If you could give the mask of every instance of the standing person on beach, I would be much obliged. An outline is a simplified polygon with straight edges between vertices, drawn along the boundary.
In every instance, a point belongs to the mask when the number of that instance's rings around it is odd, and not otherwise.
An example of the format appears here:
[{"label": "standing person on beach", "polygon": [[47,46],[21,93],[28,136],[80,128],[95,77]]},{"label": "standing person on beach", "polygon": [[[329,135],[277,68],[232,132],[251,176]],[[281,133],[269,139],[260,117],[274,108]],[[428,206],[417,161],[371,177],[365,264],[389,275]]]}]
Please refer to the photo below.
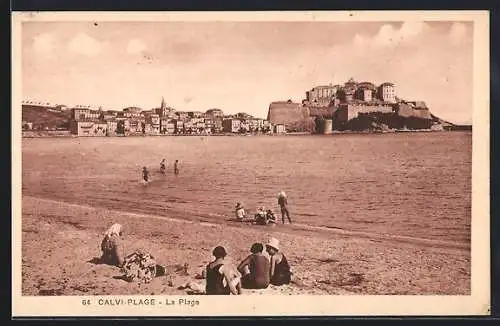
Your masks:
[{"label": "standing person on beach", "polygon": [[179,174],[179,161],[177,160],[175,160],[174,167],[174,174],[177,175]]},{"label": "standing person on beach", "polygon": [[148,172],[147,167],[144,166],[142,171],[143,179],[145,182],[149,182],[149,170]]},{"label": "standing person on beach", "polygon": [[209,263],[206,267],[206,284],[205,293],[208,295],[231,295],[229,294],[237,295],[241,294],[241,274],[229,263],[224,260],[227,255],[225,248],[221,246],[217,246],[212,253],[215,258],[215,260]]},{"label": "standing person on beach", "polygon": [[291,273],[289,264],[285,256],[279,249],[279,240],[275,238],[271,238],[266,245],[266,250],[271,257],[270,262],[270,271],[269,269],[270,277],[270,283],[277,286],[291,283]]},{"label": "standing person on beach", "polygon": [[121,267],[124,261],[123,248],[121,244],[121,237],[123,234],[123,229],[121,224],[115,223],[107,230],[103,239],[101,243],[102,256],[101,257],[101,262],[114,266]]},{"label": "standing person on beach", "polygon": [[166,160],[165,158],[161,161],[160,166],[160,172],[163,174],[165,174],[166,168]]},{"label": "standing person on beach", "polygon": [[291,220],[288,208],[288,203],[286,193],[283,191],[281,191],[278,195],[278,205],[279,205],[281,210],[282,220],[283,224],[285,224],[285,215],[286,215],[290,224],[292,223],[292,220]]},{"label": "standing person on beach", "polygon": [[263,253],[264,248],[263,244],[259,243],[254,243],[250,250],[251,254],[244,259],[239,265],[237,269],[243,275],[242,280],[242,287],[249,289],[263,289],[267,288],[270,282],[270,276],[269,272],[270,268],[270,264],[269,260]]}]

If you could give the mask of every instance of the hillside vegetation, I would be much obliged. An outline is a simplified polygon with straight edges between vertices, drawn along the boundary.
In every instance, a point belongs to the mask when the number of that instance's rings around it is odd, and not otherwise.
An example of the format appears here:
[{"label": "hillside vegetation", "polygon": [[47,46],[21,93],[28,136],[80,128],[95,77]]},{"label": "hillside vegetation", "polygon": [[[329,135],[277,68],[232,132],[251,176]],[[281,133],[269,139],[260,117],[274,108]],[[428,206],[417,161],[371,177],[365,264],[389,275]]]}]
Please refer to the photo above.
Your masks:
[{"label": "hillside vegetation", "polygon": [[71,113],[69,111],[65,112],[57,111],[51,108],[45,107],[23,106],[22,111],[22,121],[30,122],[33,123],[33,129],[38,130],[49,129],[68,129],[68,121]]}]

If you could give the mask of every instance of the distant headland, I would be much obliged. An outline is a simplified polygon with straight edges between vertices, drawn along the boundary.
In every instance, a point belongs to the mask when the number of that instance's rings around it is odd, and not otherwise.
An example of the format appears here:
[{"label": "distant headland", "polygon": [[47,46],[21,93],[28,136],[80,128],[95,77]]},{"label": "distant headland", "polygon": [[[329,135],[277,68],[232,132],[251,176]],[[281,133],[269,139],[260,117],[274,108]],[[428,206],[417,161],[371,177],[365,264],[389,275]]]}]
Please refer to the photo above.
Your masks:
[{"label": "distant headland", "polygon": [[324,134],[339,132],[380,132],[403,131],[414,131],[471,130],[472,126],[468,125],[462,126],[445,121],[433,115],[424,101],[407,101],[396,96],[396,85],[387,81],[377,86],[370,82],[358,82],[351,78],[342,85],[323,85],[315,87],[305,93],[306,97],[299,104],[290,100],[272,102],[269,107],[267,119],[274,124],[285,124],[288,131],[305,132],[312,132]]},{"label": "distant headland", "polygon": [[306,97],[300,104],[290,100],[270,102],[267,119],[256,118],[246,113],[226,114],[220,109],[212,108],[205,111],[178,111],[171,107],[167,106],[163,98],[159,107],[147,110],[136,107],[128,107],[119,111],[80,105],[70,108],[65,105],[56,105],[28,100],[22,102],[22,121],[23,137],[52,136],[134,136],[173,135],[237,135],[260,134],[272,135],[289,133],[326,134],[349,132],[441,131],[462,130],[472,130],[472,125],[461,126],[445,121],[433,115],[424,101],[406,101],[396,96],[395,84],[387,82],[377,86],[370,82],[356,82],[352,78],[342,85],[327,85],[317,86],[306,92]]}]

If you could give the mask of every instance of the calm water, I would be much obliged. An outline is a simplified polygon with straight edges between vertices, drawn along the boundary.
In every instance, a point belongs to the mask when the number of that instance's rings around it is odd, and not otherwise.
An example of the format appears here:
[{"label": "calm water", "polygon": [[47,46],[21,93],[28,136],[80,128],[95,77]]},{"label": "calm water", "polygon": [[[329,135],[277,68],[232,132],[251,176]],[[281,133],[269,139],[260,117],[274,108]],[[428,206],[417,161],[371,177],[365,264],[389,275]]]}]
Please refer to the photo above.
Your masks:
[{"label": "calm water", "polygon": [[[288,193],[292,218],[298,223],[380,233],[465,242],[470,240],[471,177],[471,158],[472,136],[470,132],[453,132],[449,133],[408,133],[368,135],[302,136],[272,137],[187,137],[23,139],[23,194],[121,210],[221,222],[231,216],[235,202],[240,201],[253,213],[258,206],[272,207],[277,213],[276,194],[281,188]],[[152,173],[152,183],[147,186],[140,183],[142,166],[147,166]],[[168,173],[165,177],[159,173],[159,163],[164,156],[168,162]],[[173,175],[173,162],[176,158],[180,160],[180,176]]]}]

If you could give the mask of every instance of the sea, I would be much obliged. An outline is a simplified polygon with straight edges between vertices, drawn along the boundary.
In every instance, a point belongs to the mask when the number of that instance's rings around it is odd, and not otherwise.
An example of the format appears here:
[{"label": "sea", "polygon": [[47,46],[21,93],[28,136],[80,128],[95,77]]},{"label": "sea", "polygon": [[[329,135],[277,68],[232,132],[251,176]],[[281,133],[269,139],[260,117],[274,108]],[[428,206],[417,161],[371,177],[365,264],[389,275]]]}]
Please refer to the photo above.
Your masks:
[{"label": "sea", "polygon": [[[282,190],[287,193],[292,221],[300,224],[387,235],[404,236],[470,243],[472,132],[429,132],[419,133],[254,136],[178,136],[67,138],[22,138],[22,194],[72,203],[137,213],[196,220],[214,223],[225,223],[234,216],[234,208],[237,202],[241,203],[252,216],[259,207],[272,208],[280,220],[277,193]],[[143,166],[150,170],[151,183],[141,183]],[[160,174],[160,160],[167,159],[167,174]],[[179,175],[174,174],[173,165],[175,160],[179,160]]]}]

